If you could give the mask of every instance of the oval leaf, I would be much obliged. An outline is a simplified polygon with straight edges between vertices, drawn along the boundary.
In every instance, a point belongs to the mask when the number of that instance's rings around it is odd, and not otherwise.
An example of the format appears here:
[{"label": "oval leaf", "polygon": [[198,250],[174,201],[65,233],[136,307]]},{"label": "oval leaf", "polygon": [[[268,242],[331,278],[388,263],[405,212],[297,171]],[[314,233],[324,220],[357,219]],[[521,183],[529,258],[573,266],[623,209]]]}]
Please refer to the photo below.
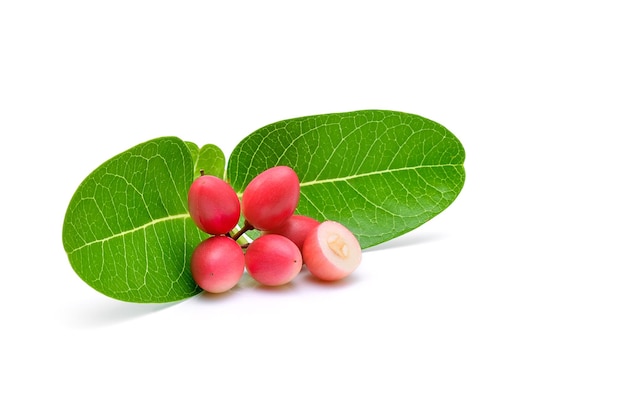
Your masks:
[{"label": "oval leaf", "polygon": [[73,268],[86,283],[102,293],[122,301],[154,303],[175,301],[195,295],[201,291],[192,279],[189,268],[189,258],[194,248],[205,237],[194,224],[187,211],[187,192],[194,176],[194,163],[189,149],[183,141],[174,137],[163,137],[140,144],[108,160],[90,174],[81,184],[70,201],[63,224],[63,244]]},{"label": "oval leaf", "polygon": [[222,150],[218,146],[211,144],[207,144],[199,148],[194,142],[185,142],[189,149],[194,163],[194,178],[200,177],[200,171],[203,170],[205,174],[215,176],[223,179],[225,175],[225,156]]},{"label": "oval leaf", "polygon": [[461,191],[465,178],[463,163],[465,158],[464,148],[456,137],[442,125],[417,115],[376,109],[351,112],[309,116],[276,122],[255,131],[236,146],[228,162],[227,175],[234,188],[240,193],[252,178],[267,168],[278,165],[292,166],[301,180],[301,199],[296,212],[322,220],[334,220],[342,223],[354,232],[362,247],[366,248],[389,240],[412,230],[433,218],[451,204]]}]

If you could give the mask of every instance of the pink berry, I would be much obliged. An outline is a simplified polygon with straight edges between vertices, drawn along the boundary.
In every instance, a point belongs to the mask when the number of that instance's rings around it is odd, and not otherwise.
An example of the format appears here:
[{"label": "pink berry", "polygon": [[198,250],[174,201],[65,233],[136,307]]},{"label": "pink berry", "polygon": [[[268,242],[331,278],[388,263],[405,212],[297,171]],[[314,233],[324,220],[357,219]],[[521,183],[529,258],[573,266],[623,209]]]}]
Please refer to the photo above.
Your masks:
[{"label": "pink berry", "polygon": [[302,253],[302,246],[307,235],[316,227],[321,223],[313,218],[302,215],[293,215],[279,226],[268,231],[265,233],[270,233],[282,235],[290,239],[299,249]]},{"label": "pink berry", "polygon": [[247,222],[258,230],[269,230],[280,225],[293,214],[298,204],[300,193],[300,186],[298,176],[292,168],[285,166],[277,166],[266,170],[255,177],[245,188],[242,197],[242,212]]},{"label": "pink berry", "polygon": [[203,240],[196,248],[192,254],[191,259],[191,271],[194,281],[203,289],[212,293],[219,293],[227,291],[234,287],[238,282],[243,274],[245,266],[245,260],[243,252],[238,243],[231,238],[226,236],[219,235]]},{"label": "pink berry", "polygon": [[233,188],[226,182],[218,177],[207,175],[202,175],[193,182],[188,193],[188,204],[190,215],[198,227],[205,232],[214,235],[225,234],[232,230],[238,222],[240,217],[240,203],[237,195]]},{"label": "pink berry", "polygon": [[357,268],[361,261],[362,253],[360,244],[351,231],[341,224],[333,221],[325,221],[312,230],[304,241],[303,250],[303,258],[310,272],[315,276],[322,280],[331,281],[342,279],[351,273]]},{"label": "pink berry", "polygon": [[298,274],[302,267],[302,257],[300,252],[296,245],[286,237],[275,234],[269,234],[261,236],[253,241],[246,250],[245,257],[245,264],[250,276],[260,283],[269,286],[277,286],[285,284],[293,280]]}]

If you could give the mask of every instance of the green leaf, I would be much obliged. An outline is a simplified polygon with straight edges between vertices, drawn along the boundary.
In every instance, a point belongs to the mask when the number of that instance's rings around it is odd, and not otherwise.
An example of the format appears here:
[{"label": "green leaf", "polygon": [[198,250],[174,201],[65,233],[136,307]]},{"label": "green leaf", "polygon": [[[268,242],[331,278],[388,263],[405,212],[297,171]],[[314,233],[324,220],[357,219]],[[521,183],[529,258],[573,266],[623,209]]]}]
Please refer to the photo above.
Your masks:
[{"label": "green leaf", "polygon": [[70,201],[63,224],[63,245],[73,269],[88,284],[105,295],[124,301],[154,303],[175,301],[195,295],[201,291],[192,279],[189,268],[189,258],[196,245],[205,237],[192,221],[187,210],[187,192],[194,177],[194,162],[188,146],[180,139],[173,137],[163,137],[140,144],[112,158],[93,171],[80,185]]},{"label": "green leaf", "polygon": [[225,175],[225,165],[226,161],[224,153],[218,146],[211,144],[204,145],[201,149],[194,142],[185,142],[189,149],[194,163],[194,178],[200,177],[200,170],[204,170],[204,174],[215,176],[224,179]]},{"label": "green leaf", "polygon": [[280,121],[266,126],[249,135],[236,146],[230,157],[226,174],[235,189],[240,193],[252,178],[267,168],[278,165],[290,165],[297,173],[301,182],[301,196],[297,212],[323,220],[334,220],[342,223],[352,230],[363,248],[379,244],[411,231],[436,216],[454,201],[463,187],[465,176],[463,164],[465,157],[464,148],[456,137],[442,125],[417,115],[393,111],[365,110],[361,111],[310,116]]}]

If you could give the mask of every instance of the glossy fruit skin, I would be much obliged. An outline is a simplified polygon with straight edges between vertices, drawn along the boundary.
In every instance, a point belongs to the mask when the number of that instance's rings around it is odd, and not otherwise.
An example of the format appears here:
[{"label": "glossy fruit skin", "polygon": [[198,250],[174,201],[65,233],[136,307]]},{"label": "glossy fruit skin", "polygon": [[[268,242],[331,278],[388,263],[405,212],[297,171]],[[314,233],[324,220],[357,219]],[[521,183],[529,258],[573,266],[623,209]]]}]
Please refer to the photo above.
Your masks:
[{"label": "glossy fruit skin", "polygon": [[277,166],[268,169],[256,176],[245,188],[242,197],[241,208],[246,221],[258,230],[270,230],[280,225],[293,214],[298,204],[300,193],[300,186],[298,176],[292,168],[285,166]]},{"label": "glossy fruit skin", "polygon": [[247,249],[245,255],[245,264],[250,276],[260,283],[269,286],[277,286],[286,284],[294,279],[298,274],[302,267],[302,257],[300,252],[296,245],[287,238],[276,234],[262,235],[251,243]]},{"label": "glossy fruit skin", "polygon": [[302,253],[302,247],[305,239],[310,232],[320,224],[319,220],[303,215],[293,215],[279,226],[272,229],[266,232],[267,233],[283,235],[291,240],[299,249]]},{"label": "glossy fruit skin", "polygon": [[325,221],[312,230],[304,241],[302,255],[307,267],[312,274],[321,280],[330,281],[335,281],[344,278],[353,272],[357,268],[361,261],[362,253],[360,245],[358,241],[351,231],[341,224],[333,221]]},{"label": "glossy fruit skin", "polygon": [[193,182],[188,193],[188,206],[190,215],[197,226],[206,233],[214,235],[225,234],[232,230],[239,221],[241,208],[239,200],[237,195],[233,188],[225,181],[217,177],[209,175],[202,175]]},{"label": "glossy fruit skin", "polygon": [[203,240],[196,248],[193,252],[191,258],[191,272],[194,280],[203,290],[213,293],[221,293],[229,290],[235,286],[242,277],[245,267],[245,260],[243,252],[238,243],[231,238],[226,236],[219,235]]}]

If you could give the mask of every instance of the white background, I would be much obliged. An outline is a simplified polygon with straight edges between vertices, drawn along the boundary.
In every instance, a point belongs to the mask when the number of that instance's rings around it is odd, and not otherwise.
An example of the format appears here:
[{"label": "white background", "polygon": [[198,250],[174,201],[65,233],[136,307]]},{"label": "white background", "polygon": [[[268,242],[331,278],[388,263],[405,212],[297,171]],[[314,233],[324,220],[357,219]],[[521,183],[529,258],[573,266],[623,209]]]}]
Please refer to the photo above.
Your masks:
[{"label": "white background", "polygon": [[[69,411],[358,412],[610,412],[626,412],[626,289],[624,197],[625,27],[621,2],[601,1],[442,1],[190,2],[5,1],[0,7],[1,240],[0,331],[0,412]],[[140,305],[114,301],[92,290],[73,273],[62,247],[61,230],[66,206],[81,180],[107,158],[146,140],[167,135],[220,146],[228,156],[239,140],[263,125],[291,117],[372,108],[398,110],[422,115],[448,127],[465,145],[467,182],[459,198],[441,215],[407,235],[366,251],[360,268],[345,282],[328,287],[303,276],[286,289],[262,289],[247,281],[231,293],[218,297],[203,295],[173,305]]]}]

